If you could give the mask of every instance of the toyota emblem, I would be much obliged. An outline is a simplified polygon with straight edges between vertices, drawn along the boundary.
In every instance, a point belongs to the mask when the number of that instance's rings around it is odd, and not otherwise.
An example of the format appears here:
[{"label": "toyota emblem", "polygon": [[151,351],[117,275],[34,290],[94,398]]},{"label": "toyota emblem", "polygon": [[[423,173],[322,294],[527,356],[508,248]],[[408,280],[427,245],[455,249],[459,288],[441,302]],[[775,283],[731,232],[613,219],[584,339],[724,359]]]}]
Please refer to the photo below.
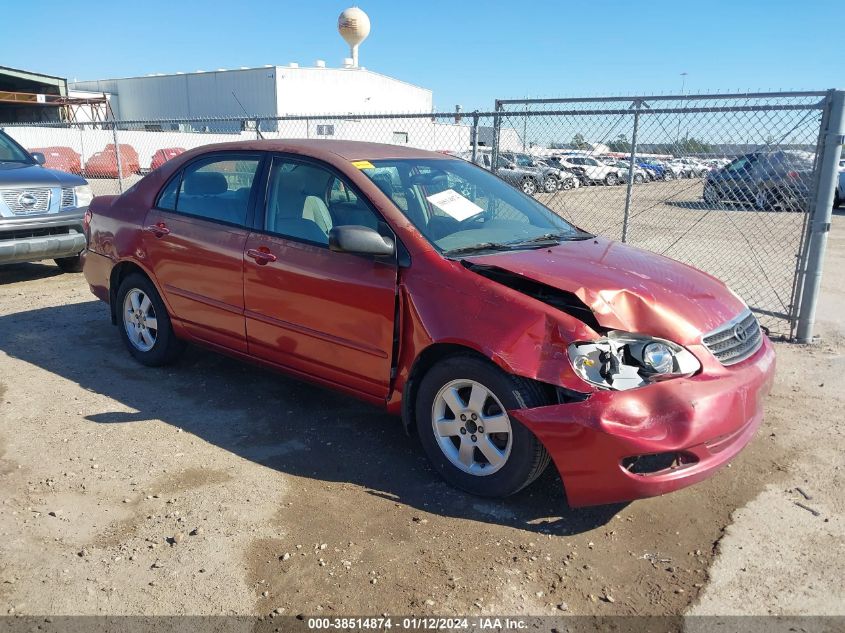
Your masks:
[{"label": "toyota emblem", "polygon": [[37,198],[33,193],[29,192],[23,192],[18,196],[17,201],[18,205],[22,208],[27,209],[31,209],[35,207],[37,203]]},{"label": "toyota emblem", "polygon": [[748,337],[748,334],[742,324],[739,324],[734,327],[733,331],[733,335],[736,340],[742,343],[746,341]]}]

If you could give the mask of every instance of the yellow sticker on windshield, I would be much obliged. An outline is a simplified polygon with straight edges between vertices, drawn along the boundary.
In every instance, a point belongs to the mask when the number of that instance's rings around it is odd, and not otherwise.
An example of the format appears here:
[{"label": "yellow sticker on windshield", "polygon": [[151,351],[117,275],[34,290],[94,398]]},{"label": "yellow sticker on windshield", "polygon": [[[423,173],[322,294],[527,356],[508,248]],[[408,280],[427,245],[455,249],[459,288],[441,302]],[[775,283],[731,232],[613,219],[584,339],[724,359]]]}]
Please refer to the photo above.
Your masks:
[{"label": "yellow sticker on windshield", "polygon": [[352,165],[359,169],[374,169],[375,167],[371,162],[364,160],[357,161],[352,161]]}]

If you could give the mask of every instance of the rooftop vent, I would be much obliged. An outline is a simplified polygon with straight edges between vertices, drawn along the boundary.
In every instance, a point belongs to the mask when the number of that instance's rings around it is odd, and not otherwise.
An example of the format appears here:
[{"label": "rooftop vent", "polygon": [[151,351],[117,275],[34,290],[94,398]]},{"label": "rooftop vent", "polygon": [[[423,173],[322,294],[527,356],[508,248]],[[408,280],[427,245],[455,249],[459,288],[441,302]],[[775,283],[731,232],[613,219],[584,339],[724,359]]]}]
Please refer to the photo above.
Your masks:
[{"label": "rooftop vent", "polygon": [[325,68],[326,66],[326,62],[323,60],[318,59],[318,60],[315,61],[315,67],[320,68]]},{"label": "rooftop vent", "polygon": [[290,68],[299,68],[299,64],[296,62],[292,62],[288,64]]}]

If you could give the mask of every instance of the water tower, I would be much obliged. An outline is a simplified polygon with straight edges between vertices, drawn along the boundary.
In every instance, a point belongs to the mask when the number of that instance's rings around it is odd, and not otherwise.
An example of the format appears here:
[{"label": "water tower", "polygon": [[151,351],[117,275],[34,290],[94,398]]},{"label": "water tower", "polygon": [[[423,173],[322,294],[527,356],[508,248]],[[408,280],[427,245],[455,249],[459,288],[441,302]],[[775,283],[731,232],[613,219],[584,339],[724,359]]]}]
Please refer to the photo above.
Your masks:
[{"label": "water tower", "polygon": [[368,37],[370,30],[370,20],[366,13],[358,7],[352,7],[343,11],[338,18],[338,30],[340,34],[350,47],[352,62],[352,67],[358,67],[358,53],[359,45]]}]

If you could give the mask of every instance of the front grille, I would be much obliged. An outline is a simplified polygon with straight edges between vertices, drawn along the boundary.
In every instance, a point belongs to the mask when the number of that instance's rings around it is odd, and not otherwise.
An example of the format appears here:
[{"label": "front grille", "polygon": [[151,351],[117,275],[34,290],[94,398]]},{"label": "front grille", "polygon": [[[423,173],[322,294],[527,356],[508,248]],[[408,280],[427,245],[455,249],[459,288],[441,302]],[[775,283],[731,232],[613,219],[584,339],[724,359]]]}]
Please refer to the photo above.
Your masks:
[{"label": "front grille", "polygon": [[760,347],[764,336],[756,319],[751,310],[746,310],[737,317],[703,337],[703,342],[719,361],[724,365],[730,365],[738,363],[754,354]]},{"label": "front grille", "polygon": [[23,215],[37,213],[43,213],[49,211],[52,192],[50,188],[35,188],[31,189],[10,189],[0,190],[0,195],[7,206],[14,214]]},{"label": "front grille", "polygon": [[62,209],[74,207],[75,205],[75,200],[74,189],[71,187],[62,188],[61,201],[61,205]]}]

